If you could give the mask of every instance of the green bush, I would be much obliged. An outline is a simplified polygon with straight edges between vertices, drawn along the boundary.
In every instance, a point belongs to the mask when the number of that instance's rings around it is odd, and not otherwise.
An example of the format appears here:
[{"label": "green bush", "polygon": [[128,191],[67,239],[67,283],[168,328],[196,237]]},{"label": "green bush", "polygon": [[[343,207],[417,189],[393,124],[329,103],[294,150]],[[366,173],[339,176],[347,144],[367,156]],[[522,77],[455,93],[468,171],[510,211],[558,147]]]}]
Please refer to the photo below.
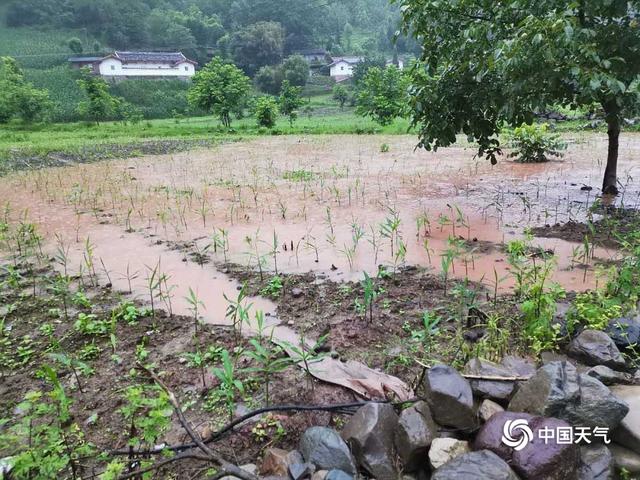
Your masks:
[{"label": "green bush", "polygon": [[258,126],[269,128],[273,128],[276,124],[278,113],[278,103],[272,96],[263,96],[256,101],[255,108],[255,115]]},{"label": "green bush", "polygon": [[549,128],[548,124],[534,124],[530,125],[525,124],[516,128],[509,136],[510,143],[513,150],[509,155],[510,158],[515,158],[516,161],[524,163],[533,163],[546,162],[552,157],[561,158],[567,146],[560,138],[559,134],[549,132]]}]

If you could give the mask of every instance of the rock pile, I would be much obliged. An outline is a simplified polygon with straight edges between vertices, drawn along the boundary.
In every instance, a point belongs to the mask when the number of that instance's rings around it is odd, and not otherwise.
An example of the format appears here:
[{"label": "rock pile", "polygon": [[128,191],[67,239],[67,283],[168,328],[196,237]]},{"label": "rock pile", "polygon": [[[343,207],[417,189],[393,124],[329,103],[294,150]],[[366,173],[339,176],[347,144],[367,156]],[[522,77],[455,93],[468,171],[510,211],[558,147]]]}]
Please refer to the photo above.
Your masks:
[{"label": "rock pile", "polygon": [[[360,408],[347,422],[341,432],[326,427],[312,427],[303,434],[297,451],[266,450],[260,471],[261,475],[296,480],[347,480],[361,476],[382,480],[411,479],[528,480],[605,480],[615,478],[615,469],[624,468],[632,474],[640,473],[640,386],[635,385],[639,377],[630,372],[623,352],[630,348],[629,337],[635,338],[635,320],[622,319],[611,323],[606,333],[584,329],[572,341],[567,351],[570,358],[559,355],[547,355],[545,364],[537,369],[531,361],[508,356],[499,364],[475,358],[463,368],[463,374],[446,365],[436,365],[425,371],[422,400],[400,409],[387,403],[371,403]],[[548,437],[554,431],[557,437]]]}]

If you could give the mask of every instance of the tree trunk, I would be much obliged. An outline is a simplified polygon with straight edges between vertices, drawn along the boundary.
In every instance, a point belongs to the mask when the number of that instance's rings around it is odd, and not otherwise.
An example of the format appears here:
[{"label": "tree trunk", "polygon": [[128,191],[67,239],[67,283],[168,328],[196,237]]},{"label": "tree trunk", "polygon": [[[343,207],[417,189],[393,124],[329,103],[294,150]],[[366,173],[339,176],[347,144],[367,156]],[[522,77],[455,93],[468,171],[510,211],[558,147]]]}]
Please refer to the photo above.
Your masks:
[{"label": "tree trunk", "polygon": [[619,114],[619,110],[614,101],[603,105],[604,106],[608,128],[608,150],[607,163],[605,171],[602,190],[603,194],[618,195],[617,180],[617,167],[619,148],[619,138],[621,127]]}]

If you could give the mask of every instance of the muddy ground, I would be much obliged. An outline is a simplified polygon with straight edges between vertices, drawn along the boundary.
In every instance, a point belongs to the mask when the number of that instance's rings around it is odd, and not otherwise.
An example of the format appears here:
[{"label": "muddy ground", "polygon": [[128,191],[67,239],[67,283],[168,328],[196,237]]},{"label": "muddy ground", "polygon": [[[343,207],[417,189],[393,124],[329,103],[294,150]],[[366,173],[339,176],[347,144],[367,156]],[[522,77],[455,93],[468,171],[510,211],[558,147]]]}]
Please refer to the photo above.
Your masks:
[{"label": "muddy ground", "polygon": [[[635,229],[637,216],[592,210],[601,200],[580,185],[596,185],[607,149],[602,135],[576,138],[564,161],[540,165],[504,163],[495,168],[473,159],[473,150],[463,146],[431,153],[413,151],[415,139],[353,136],[264,138],[195,152],[152,156],[12,174],[0,180],[0,194],[6,199],[2,223],[34,227],[42,240],[43,258],[50,258],[60,249],[68,249],[74,290],[83,289],[92,306],[71,307],[67,320],[49,311],[60,307],[47,282],[62,266],[43,259],[34,273],[20,265],[21,281],[12,286],[8,270],[0,269],[0,319],[4,318],[5,332],[0,343],[0,358],[13,357],[20,346],[19,364],[3,365],[0,387],[2,417],[20,418],[15,406],[29,390],[45,386],[34,370],[49,358],[50,339],[41,326],[50,325],[64,352],[78,353],[95,343],[94,356],[86,360],[95,373],[81,376],[82,393],[71,371],[61,369],[63,384],[74,395],[74,420],[86,426],[87,438],[102,449],[126,447],[128,429],[119,410],[125,387],[142,379],[135,360],[151,364],[186,407],[187,416],[205,436],[229,420],[215,377],[207,370],[203,387],[200,369],[190,365],[185,354],[195,352],[193,319],[186,298],[192,288],[202,302],[200,341],[203,349],[217,348],[208,367],[220,366],[219,349],[237,353],[249,348],[248,338],[235,333],[226,314],[229,304],[245,283],[253,316],[259,310],[265,314],[269,328],[277,326],[288,338],[325,339],[317,353],[345,360],[357,360],[414,385],[422,372],[421,364],[441,361],[459,367],[475,355],[497,360],[506,353],[527,354],[518,334],[521,329],[505,247],[507,241],[521,238],[526,228],[537,227],[531,252],[554,252],[559,263],[553,278],[570,292],[592,289],[596,283],[596,264],[617,261],[619,245],[607,237],[607,220]],[[250,422],[219,446],[237,465],[255,461],[266,446],[295,447],[299,433],[310,425],[340,425],[341,415],[324,413],[274,414],[263,429]],[[150,304],[146,286],[153,272],[165,275],[173,300],[171,316],[165,306],[135,323],[117,322],[115,352],[109,336],[80,334],[73,328],[79,314],[95,314],[98,319],[110,319],[114,309],[125,300],[142,307]],[[272,376],[270,404],[322,404],[359,400],[348,390],[309,379],[301,368],[293,367]],[[264,405],[264,391],[246,355],[237,356],[246,390],[235,409],[238,414]],[[640,136],[630,136],[622,146],[621,169],[630,179],[640,156]],[[596,228],[594,259],[580,268],[580,251],[587,219],[593,214]],[[363,271],[374,277],[376,296],[371,316],[364,308]],[[449,281],[443,282],[440,260],[454,242],[457,248]],[[184,433],[175,420],[164,441],[173,444],[185,441]],[[639,197],[632,182],[627,181],[625,207],[634,208]],[[17,246],[9,240],[3,246],[10,257]],[[276,268],[283,288],[272,290]],[[87,255],[98,273],[86,272]],[[380,153],[381,142],[390,144],[390,154]],[[244,333],[256,330],[253,320]],[[400,225],[389,234],[390,222]],[[33,297],[32,278],[38,279]]]}]

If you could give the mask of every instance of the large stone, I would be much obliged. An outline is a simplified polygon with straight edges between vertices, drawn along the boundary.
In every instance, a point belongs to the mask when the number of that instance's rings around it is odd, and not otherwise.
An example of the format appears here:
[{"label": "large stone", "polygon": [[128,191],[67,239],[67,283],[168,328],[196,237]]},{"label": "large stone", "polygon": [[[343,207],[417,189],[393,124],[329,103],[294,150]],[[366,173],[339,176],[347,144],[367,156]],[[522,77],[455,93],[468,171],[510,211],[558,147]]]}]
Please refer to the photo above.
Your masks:
[{"label": "large stone", "polygon": [[404,471],[409,472],[418,470],[427,465],[428,451],[433,440],[437,435],[437,427],[431,416],[431,413],[428,406],[425,402],[418,402],[413,406],[406,409],[402,412],[395,432],[395,442],[396,450],[404,463]]},{"label": "large stone", "polygon": [[353,477],[345,472],[340,470],[330,470],[324,478],[324,480],[353,480]]},{"label": "large stone", "polygon": [[[504,401],[509,399],[513,393],[515,388],[515,381],[496,381],[471,379],[469,380],[473,393],[477,396],[490,399]],[[468,375],[499,377],[505,377],[505,378],[517,376],[513,372],[498,364],[480,358],[476,358],[469,361],[464,368],[464,373]]]},{"label": "large stone", "polygon": [[349,420],[342,431],[342,437],[351,448],[359,466],[371,476],[379,480],[395,480],[398,474],[395,466],[394,441],[394,436],[399,419],[393,407],[389,404],[371,403],[360,408]]},{"label": "large stone", "polygon": [[489,450],[481,450],[475,452],[467,453],[457,457],[444,465],[440,468],[432,475],[431,480],[518,480],[517,476],[505,461]]},{"label": "large stone", "polygon": [[610,390],[598,380],[587,375],[577,373],[576,368],[568,362],[552,362],[540,368],[532,378],[521,385],[509,405],[509,411],[524,412],[542,416],[553,417],[564,420],[575,426],[615,428],[628,412],[628,405],[612,394]]},{"label": "large stone", "polygon": [[640,344],[640,318],[636,317],[637,318],[626,318],[612,319],[609,323],[606,332],[612,339],[614,341],[618,348],[623,350],[635,344]]},{"label": "large stone", "polygon": [[615,386],[611,387],[612,392],[618,397],[624,401],[629,405],[629,411],[620,424],[613,432],[613,439],[619,444],[640,454],[640,386],[635,385],[633,386]]},{"label": "large stone", "polygon": [[611,443],[609,448],[614,458],[614,462],[617,469],[625,469],[632,474],[636,474],[640,473],[640,455],[624,447],[614,443]]},{"label": "large stone", "polygon": [[338,469],[352,475],[356,474],[356,466],[348,446],[336,431],[325,427],[311,427],[304,432],[300,441],[299,449],[306,461],[313,464],[317,468],[323,470],[329,470]]},{"label": "large stone", "polygon": [[616,371],[604,365],[601,365],[590,368],[586,373],[588,375],[597,379],[605,385],[628,384],[626,385],[634,383],[634,378],[632,374]]},{"label": "large stone", "polygon": [[604,445],[585,445],[580,447],[580,460],[581,464],[578,476],[578,480],[612,480],[614,477],[614,461],[611,451]]},{"label": "large stone", "polygon": [[555,418],[536,417],[528,424],[533,434],[531,439],[522,450],[514,450],[512,454],[512,467],[523,479],[532,480],[572,480],[577,479],[577,472],[579,468],[579,447],[574,443],[560,443],[555,440],[545,440],[541,433],[543,431],[550,431],[557,432],[559,428],[564,429],[572,428],[567,422]]},{"label": "large stone", "polygon": [[302,480],[311,477],[316,470],[314,465],[310,463],[291,463],[288,468],[289,476],[291,480]]},{"label": "large stone", "polygon": [[285,477],[287,476],[289,465],[296,463],[303,463],[304,460],[299,452],[295,451],[290,452],[277,448],[268,448],[263,455],[263,459],[259,473],[263,476],[280,476]]},{"label": "large stone", "polygon": [[510,355],[506,355],[503,359],[501,363],[502,366],[512,372],[516,376],[523,378],[528,378],[534,375],[536,371],[536,366],[535,361],[525,358]]},{"label": "large stone", "polygon": [[[481,450],[486,449],[494,452],[506,461],[510,462],[513,454],[513,449],[502,442],[505,425],[506,421],[524,420],[530,423],[536,417],[528,413],[512,412],[502,412],[494,415],[487,421],[479,431],[475,439],[473,446],[475,450]],[[517,440],[523,436],[521,431],[517,430],[512,430],[511,437]]]},{"label": "large stone", "polygon": [[481,421],[486,422],[496,413],[504,412],[504,408],[500,405],[493,401],[488,399],[483,400],[478,409],[478,415]]},{"label": "large stone", "polygon": [[[512,412],[496,413],[480,430],[475,440],[474,449],[491,450],[509,464],[523,479],[560,480],[575,478],[579,458],[577,445],[571,443],[558,443],[553,440],[545,441],[539,432],[551,430],[555,432],[558,427],[571,428],[567,422],[553,418],[535,417],[526,413]],[[503,440],[506,433],[512,439],[518,443],[513,447],[506,445]],[[510,427],[510,423],[518,420],[527,422],[522,426],[516,426]],[[524,433],[530,431],[530,436]]]},{"label": "large stone", "polygon": [[461,376],[455,369],[444,365],[436,365],[429,369],[425,375],[425,387],[427,399],[435,420],[439,425],[471,430],[476,426],[476,419],[473,407],[473,396],[471,387],[468,381]]},{"label": "large stone", "polygon": [[471,451],[468,442],[452,438],[443,437],[434,439],[428,453],[429,462],[432,468],[436,469],[440,467],[455,458]]},{"label": "large stone", "polygon": [[615,343],[606,333],[596,330],[584,330],[576,337],[571,342],[568,349],[569,355],[579,360],[588,365],[594,366],[599,365],[604,365],[614,369],[623,369],[627,366],[625,360]]}]

